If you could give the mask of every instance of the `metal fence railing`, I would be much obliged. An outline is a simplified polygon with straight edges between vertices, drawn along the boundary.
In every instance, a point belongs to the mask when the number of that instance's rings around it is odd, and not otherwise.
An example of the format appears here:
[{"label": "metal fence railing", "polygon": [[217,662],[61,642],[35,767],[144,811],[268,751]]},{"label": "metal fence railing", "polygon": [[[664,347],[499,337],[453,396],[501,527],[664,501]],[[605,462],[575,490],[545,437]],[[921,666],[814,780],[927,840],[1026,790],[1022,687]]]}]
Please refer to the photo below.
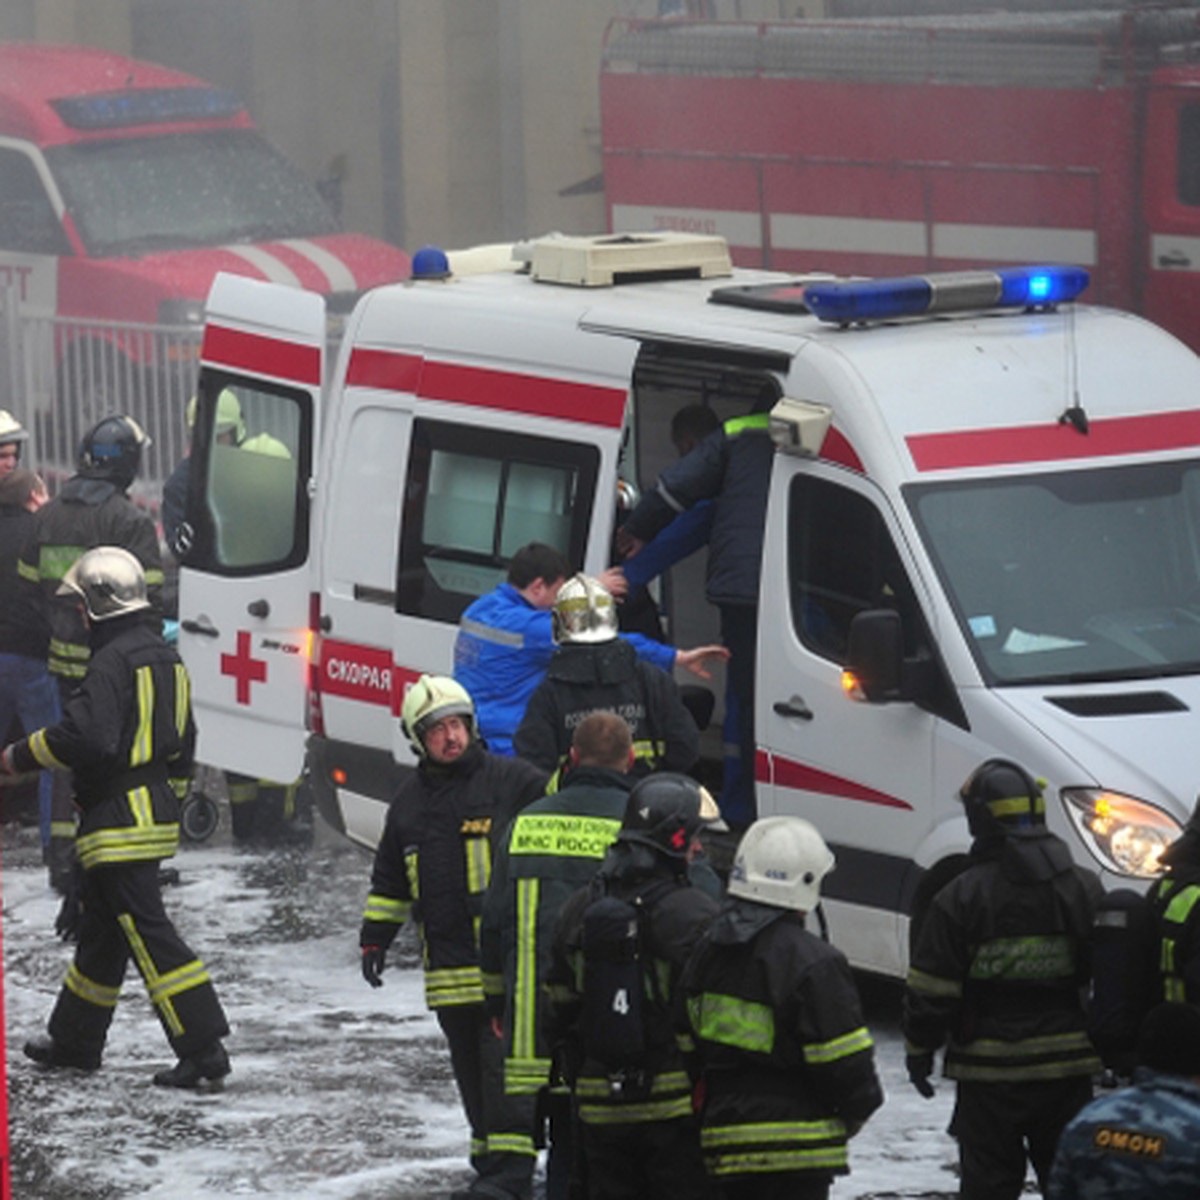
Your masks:
[{"label": "metal fence railing", "polygon": [[164,481],[189,448],[184,410],[196,387],[200,331],[194,327],[169,327],[116,322],[82,321],[31,313],[20,305],[13,290],[0,290],[0,406],[9,410],[31,433],[27,461],[44,476],[52,490],[75,471],[80,438],[99,418],[112,413],[127,413],[140,423],[152,440],[143,455],[142,470],[131,494],[141,503],[157,512]]}]

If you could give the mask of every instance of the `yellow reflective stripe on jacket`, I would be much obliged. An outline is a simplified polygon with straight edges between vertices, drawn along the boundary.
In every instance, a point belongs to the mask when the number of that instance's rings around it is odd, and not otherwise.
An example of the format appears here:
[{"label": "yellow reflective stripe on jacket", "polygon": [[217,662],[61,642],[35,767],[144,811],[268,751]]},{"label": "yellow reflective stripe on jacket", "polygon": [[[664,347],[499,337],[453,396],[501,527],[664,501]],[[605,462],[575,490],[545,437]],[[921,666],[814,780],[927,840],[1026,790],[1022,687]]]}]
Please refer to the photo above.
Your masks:
[{"label": "yellow reflective stripe on jacket", "polygon": [[161,586],[165,581],[165,574],[161,568],[148,567],[144,567],[144,575],[147,587]]},{"label": "yellow reflective stripe on jacket", "polygon": [[535,1095],[549,1082],[551,1063],[549,1058],[532,1057],[525,1059],[511,1057],[505,1060],[504,1068],[505,1092],[510,1095]]},{"label": "yellow reflective stripe on jacket", "polygon": [[481,972],[482,985],[485,995],[491,997],[501,997],[505,995],[507,990],[504,983],[504,977],[502,973],[492,972]]},{"label": "yellow reflective stripe on jacket", "polygon": [[480,893],[486,890],[490,877],[491,860],[490,855],[490,843],[486,837],[472,836],[464,839],[464,849],[466,857],[467,891],[472,894]]},{"label": "yellow reflective stripe on jacket", "polygon": [[961,980],[946,979],[928,974],[914,967],[910,967],[906,979],[906,985],[912,990],[927,995],[949,997],[961,997],[964,991]]},{"label": "yellow reflective stripe on jacket", "polygon": [[576,1083],[575,1092],[580,1119],[586,1124],[601,1125],[652,1122],[690,1116],[693,1112],[690,1080],[685,1071],[669,1071],[655,1075],[651,1081],[649,1098],[635,1102],[624,1102],[613,1096],[609,1080],[605,1077],[581,1076]]},{"label": "yellow reflective stripe on jacket", "polygon": [[749,1051],[769,1054],[774,1047],[775,1037],[774,1012],[769,1006],[737,997],[718,993],[705,993],[688,998],[687,1004],[689,1019],[697,1036],[708,1041],[732,1046]]},{"label": "yellow reflective stripe on jacket", "polygon": [[425,978],[425,994],[427,1006],[432,1009],[445,1006],[483,1003],[482,975],[478,966],[463,967],[426,969]]},{"label": "yellow reflective stripe on jacket", "polygon": [[85,1002],[98,1007],[112,1008],[117,1005],[121,988],[101,984],[85,976],[73,961],[68,968],[64,984],[67,989]]},{"label": "yellow reflective stripe on jacket", "polygon": [[705,1165],[710,1175],[717,1176],[800,1171],[831,1170],[835,1171],[846,1166],[848,1162],[848,1154],[845,1144],[834,1146],[800,1149],[752,1151],[731,1154],[705,1155]]},{"label": "yellow reflective stripe on jacket", "polygon": [[535,856],[544,855],[569,858],[602,858],[620,830],[621,819],[558,813],[519,814],[514,822],[509,844],[509,856]]},{"label": "yellow reflective stripe on jacket", "polygon": [[655,762],[659,760],[665,755],[666,747],[664,742],[645,739],[639,739],[632,743],[635,759],[644,761]]},{"label": "yellow reflective stripe on jacket", "polygon": [[51,822],[51,837],[72,840],[76,837],[77,826],[74,820],[57,820]]},{"label": "yellow reflective stripe on jacket", "polygon": [[[1011,1041],[981,1039],[962,1045],[951,1045],[944,1070],[949,1079],[981,1082],[995,1082],[1068,1078],[1097,1073],[1102,1067],[1101,1061],[1085,1032],[1079,1031]],[[1020,1061],[1037,1058],[1042,1061]]]},{"label": "yellow reflective stripe on jacket", "polygon": [[76,843],[78,856],[85,869],[105,864],[155,860],[172,857],[178,849],[179,827],[177,822],[155,822],[152,799],[149,788],[142,787],[130,790],[125,797],[132,820],[132,825],[104,827],[78,837]]},{"label": "yellow reflective stripe on jacket", "polygon": [[61,582],[69,570],[88,548],[80,546],[44,544],[38,547],[38,557],[34,582],[43,581]]},{"label": "yellow reflective stripe on jacket", "polygon": [[394,898],[371,892],[368,897],[363,916],[364,921],[385,922],[402,924],[408,921],[413,904],[409,901]]},{"label": "yellow reflective stripe on jacket", "polygon": [[728,1146],[758,1145],[791,1141],[806,1141],[844,1139],[847,1131],[843,1121],[835,1118],[810,1121],[784,1121],[751,1123],[722,1126],[706,1126],[701,1132],[701,1144],[706,1149],[717,1149]]},{"label": "yellow reflective stripe on jacket", "polygon": [[68,765],[59,760],[52,752],[46,740],[46,730],[44,728],[33,733],[28,740],[28,748],[38,763],[43,767],[49,769],[68,769]]},{"label": "yellow reflective stripe on jacket", "polygon": [[129,760],[131,766],[138,766],[149,762],[153,755],[153,721],[155,704],[154,687],[152,671],[148,665],[135,670],[135,688],[138,717],[130,749]]},{"label": "yellow reflective stripe on jacket", "polygon": [[90,647],[86,644],[65,641],[61,639],[52,637],[49,642],[49,653],[60,657],[74,659],[86,662],[90,657]]},{"label": "yellow reflective stripe on jacket", "polygon": [[18,576],[27,581],[35,584],[40,582],[40,575],[36,565],[26,563],[23,559],[18,561],[17,568]]},{"label": "yellow reflective stripe on jacket", "polygon": [[806,1063],[815,1065],[829,1063],[871,1049],[873,1042],[868,1030],[864,1027],[859,1028],[823,1043],[812,1043],[803,1045],[803,1055]]},{"label": "yellow reflective stripe on jacket", "polygon": [[516,898],[515,960],[511,1058],[519,1060],[527,1060],[534,1057],[536,1049],[536,1009],[538,982],[537,961],[537,923],[540,892],[540,879],[532,876],[517,879]]},{"label": "yellow reflective stripe on jacket", "polygon": [[174,668],[175,684],[175,709],[176,731],[181,739],[185,736],[190,708],[190,680],[186,669],[182,663],[177,663]]},{"label": "yellow reflective stripe on jacket", "polygon": [[723,423],[723,429],[726,437],[735,437],[746,431],[769,431],[770,413],[764,412],[762,413],[754,413],[739,417],[731,418]]}]

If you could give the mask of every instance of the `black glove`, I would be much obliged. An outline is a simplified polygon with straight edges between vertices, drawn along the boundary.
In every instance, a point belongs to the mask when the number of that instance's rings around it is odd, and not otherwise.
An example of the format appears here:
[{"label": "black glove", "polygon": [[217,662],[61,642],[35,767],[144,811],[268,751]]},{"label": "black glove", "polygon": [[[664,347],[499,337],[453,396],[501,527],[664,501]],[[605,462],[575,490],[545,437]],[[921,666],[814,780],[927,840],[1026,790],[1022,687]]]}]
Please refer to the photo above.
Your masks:
[{"label": "black glove", "polygon": [[386,947],[375,945],[363,945],[361,949],[361,968],[363,977],[370,986],[377,988],[383,986],[382,973],[385,967],[386,953]]},{"label": "black glove", "polygon": [[63,873],[63,896],[54,926],[56,935],[63,941],[77,941],[83,910],[83,889],[82,866],[73,854],[73,861],[69,870]]},{"label": "black glove", "polygon": [[924,1052],[922,1053],[911,1053],[906,1056],[906,1066],[909,1080],[920,1095],[926,1099],[934,1098],[935,1088],[929,1080],[934,1068],[934,1052]]}]

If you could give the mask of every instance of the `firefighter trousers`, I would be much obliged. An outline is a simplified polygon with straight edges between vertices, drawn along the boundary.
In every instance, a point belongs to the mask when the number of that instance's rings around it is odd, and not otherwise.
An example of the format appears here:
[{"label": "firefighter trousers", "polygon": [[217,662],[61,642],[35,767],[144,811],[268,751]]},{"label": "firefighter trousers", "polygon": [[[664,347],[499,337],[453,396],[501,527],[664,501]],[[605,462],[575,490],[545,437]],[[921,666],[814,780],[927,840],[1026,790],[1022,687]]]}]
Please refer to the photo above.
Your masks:
[{"label": "firefighter trousers", "polygon": [[104,1045],[130,959],[134,960],[172,1049],[179,1058],[190,1057],[229,1033],[226,1018],[205,967],[179,936],[163,906],[158,860],[96,867],[84,873],[82,895],[83,910],[75,955],[49,1020],[48,1031],[56,1043],[98,1058]]},{"label": "firefighter trousers", "polygon": [[699,1122],[693,1116],[667,1120],[597,1124],[581,1123],[577,1130],[582,1137],[584,1166],[587,1178],[588,1200],[708,1200],[715,1194],[704,1167],[700,1147]]},{"label": "firefighter trousers", "polygon": [[501,1200],[530,1200],[536,1153],[533,1147],[532,1103],[520,1107],[526,1114],[526,1122],[518,1134],[514,1134],[512,1107],[504,1091],[504,1047],[502,1039],[495,1035],[482,1003],[438,1008],[435,1013],[449,1045],[452,1068],[471,1131],[471,1163],[477,1175],[470,1188],[471,1194]]}]

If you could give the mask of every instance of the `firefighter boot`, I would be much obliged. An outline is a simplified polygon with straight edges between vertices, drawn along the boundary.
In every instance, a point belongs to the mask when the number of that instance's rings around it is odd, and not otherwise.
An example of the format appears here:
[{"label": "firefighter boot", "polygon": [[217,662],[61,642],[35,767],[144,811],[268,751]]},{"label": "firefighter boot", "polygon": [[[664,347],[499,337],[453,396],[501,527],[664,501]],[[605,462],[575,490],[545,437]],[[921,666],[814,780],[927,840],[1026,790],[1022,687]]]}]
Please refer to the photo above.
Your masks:
[{"label": "firefighter boot", "polygon": [[23,1047],[23,1054],[36,1063],[49,1068],[68,1067],[88,1072],[97,1070],[101,1064],[100,1052],[83,1050],[67,1046],[47,1036],[27,1040]]},{"label": "firefighter boot", "polygon": [[161,1086],[188,1089],[197,1087],[204,1081],[216,1081],[229,1074],[231,1067],[229,1057],[222,1044],[217,1040],[196,1054],[180,1059],[174,1067],[157,1072],[153,1080],[155,1084]]}]

